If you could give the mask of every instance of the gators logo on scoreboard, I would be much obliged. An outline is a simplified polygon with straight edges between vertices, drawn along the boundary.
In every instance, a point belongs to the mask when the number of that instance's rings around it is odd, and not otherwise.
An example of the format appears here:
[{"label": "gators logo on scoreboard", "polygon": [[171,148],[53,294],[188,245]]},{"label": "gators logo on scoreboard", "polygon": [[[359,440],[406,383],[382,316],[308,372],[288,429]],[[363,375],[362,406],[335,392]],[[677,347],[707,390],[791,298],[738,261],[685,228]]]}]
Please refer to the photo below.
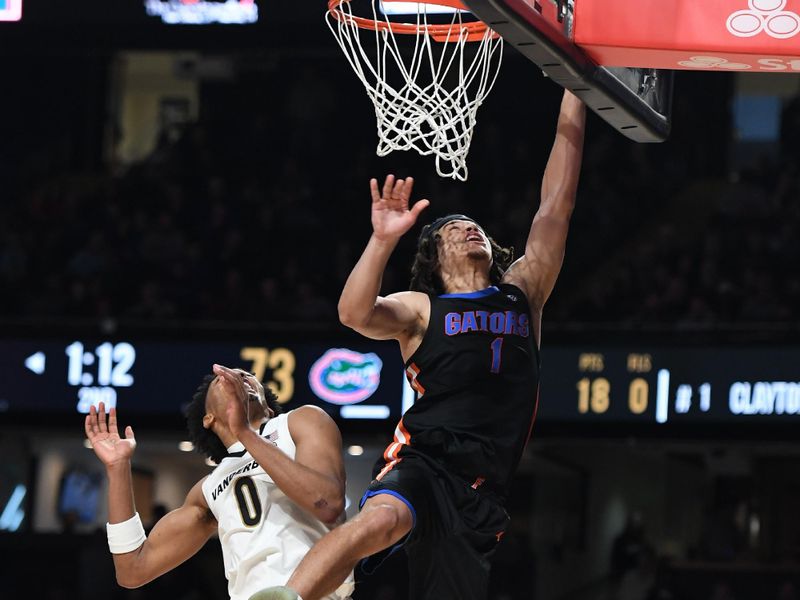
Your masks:
[{"label": "gators logo on scoreboard", "polygon": [[0,0],[0,21],[17,21],[21,20],[22,12],[22,0]]},{"label": "gators logo on scoreboard", "polygon": [[324,401],[339,405],[355,404],[369,398],[377,389],[380,383],[380,374],[382,367],[382,360],[374,353],[364,354],[346,349],[330,349],[314,363],[309,372],[309,383],[314,394]]}]

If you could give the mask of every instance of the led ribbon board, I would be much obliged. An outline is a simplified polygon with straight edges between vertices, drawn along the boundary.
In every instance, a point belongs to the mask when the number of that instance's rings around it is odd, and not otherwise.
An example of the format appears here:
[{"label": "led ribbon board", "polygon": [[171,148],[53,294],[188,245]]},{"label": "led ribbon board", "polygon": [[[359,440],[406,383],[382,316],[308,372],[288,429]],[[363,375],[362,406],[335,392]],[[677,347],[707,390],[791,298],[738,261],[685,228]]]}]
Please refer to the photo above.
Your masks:
[{"label": "led ribbon board", "polygon": [[20,21],[22,16],[22,0],[0,0],[0,21]]},{"label": "led ribbon board", "polygon": [[171,25],[250,24],[258,22],[258,7],[254,0],[226,0],[222,2],[205,0],[145,0],[144,4],[146,11],[149,16],[159,17],[166,24]]}]

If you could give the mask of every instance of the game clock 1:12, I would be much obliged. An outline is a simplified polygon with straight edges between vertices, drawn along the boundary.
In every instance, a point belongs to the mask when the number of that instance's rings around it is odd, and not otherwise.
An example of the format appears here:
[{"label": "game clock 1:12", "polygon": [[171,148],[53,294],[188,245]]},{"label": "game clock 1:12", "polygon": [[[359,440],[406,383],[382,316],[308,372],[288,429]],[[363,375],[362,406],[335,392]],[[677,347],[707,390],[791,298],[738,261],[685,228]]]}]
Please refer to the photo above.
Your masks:
[{"label": "game clock 1:12", "polygon": [[135,381],[131,371],[136,359],[136,350],[132,344],[125,342],[112,343],[107,341],[100,344],[92,350],[87,350],[84,344],[79,341],[74,341],[65,348],[67,359],[67,384],[78,388],[77,393],[78,397],[77,410],[81,413],[87,413],[92,405],[97,406],[99,402],[104,402],[107,408],[116,407],[117,395],[116,388],[131,387]]}]

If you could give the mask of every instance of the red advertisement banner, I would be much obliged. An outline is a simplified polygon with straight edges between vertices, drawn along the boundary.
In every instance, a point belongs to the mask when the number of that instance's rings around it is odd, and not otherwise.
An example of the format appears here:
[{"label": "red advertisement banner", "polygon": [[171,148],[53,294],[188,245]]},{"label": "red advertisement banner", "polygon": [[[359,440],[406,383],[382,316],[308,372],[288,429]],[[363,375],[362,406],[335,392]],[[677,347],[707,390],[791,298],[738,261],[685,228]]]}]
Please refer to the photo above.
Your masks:
[{"label": "red advertisement banner", "polygon": [[574,42],[597,63],[606,66],[649,67],[669,69],[683,69],[782,72],[800,72],[800,0],[640,0],[634,3],[629,0],[575,0]]}]

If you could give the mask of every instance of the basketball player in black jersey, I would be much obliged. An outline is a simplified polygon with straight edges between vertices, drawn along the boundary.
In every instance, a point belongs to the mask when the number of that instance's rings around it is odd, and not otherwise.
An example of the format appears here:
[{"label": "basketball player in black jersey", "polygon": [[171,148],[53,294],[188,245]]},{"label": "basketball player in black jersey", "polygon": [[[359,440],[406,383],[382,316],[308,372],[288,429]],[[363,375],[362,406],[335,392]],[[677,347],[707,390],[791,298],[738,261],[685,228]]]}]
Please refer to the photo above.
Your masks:
[{"label": "basketball player in black jersey", "polygon": [[488,594],[489,559],[509,522],[504,505],[512,478],[530,434],[538,400],[540,323],[542,311],[560,271],[579,178],[585,123],[585,107],[575,96],[565,91],[559,116],[556,137],[543,177],[540,206],[533,220],[523,256],[511,264],[511,253],[495,244],[475,221],[461,214],[439,218],[423,229],[413,270],[412,290],[379,297],[382,275],[392,250],[429,203],[422,199],[409,208],[413,180],[388,176],[380,192],[376,179],[371,181],[373,235],[344,287],[339,304],[340,321],[371,339],[398,339],[410,382],[420,397],[399,422],[395,436],[376,466],[373,480],[361,501],[362,509],[357,517],[325,536],[306,556],[285,587],[257,592],[250,600],[316,600],[337,587],[362,558],[362,569],[368,573],[387,555],[404,545],[409,560],[410,594],[414,600],[483,600]]}]

